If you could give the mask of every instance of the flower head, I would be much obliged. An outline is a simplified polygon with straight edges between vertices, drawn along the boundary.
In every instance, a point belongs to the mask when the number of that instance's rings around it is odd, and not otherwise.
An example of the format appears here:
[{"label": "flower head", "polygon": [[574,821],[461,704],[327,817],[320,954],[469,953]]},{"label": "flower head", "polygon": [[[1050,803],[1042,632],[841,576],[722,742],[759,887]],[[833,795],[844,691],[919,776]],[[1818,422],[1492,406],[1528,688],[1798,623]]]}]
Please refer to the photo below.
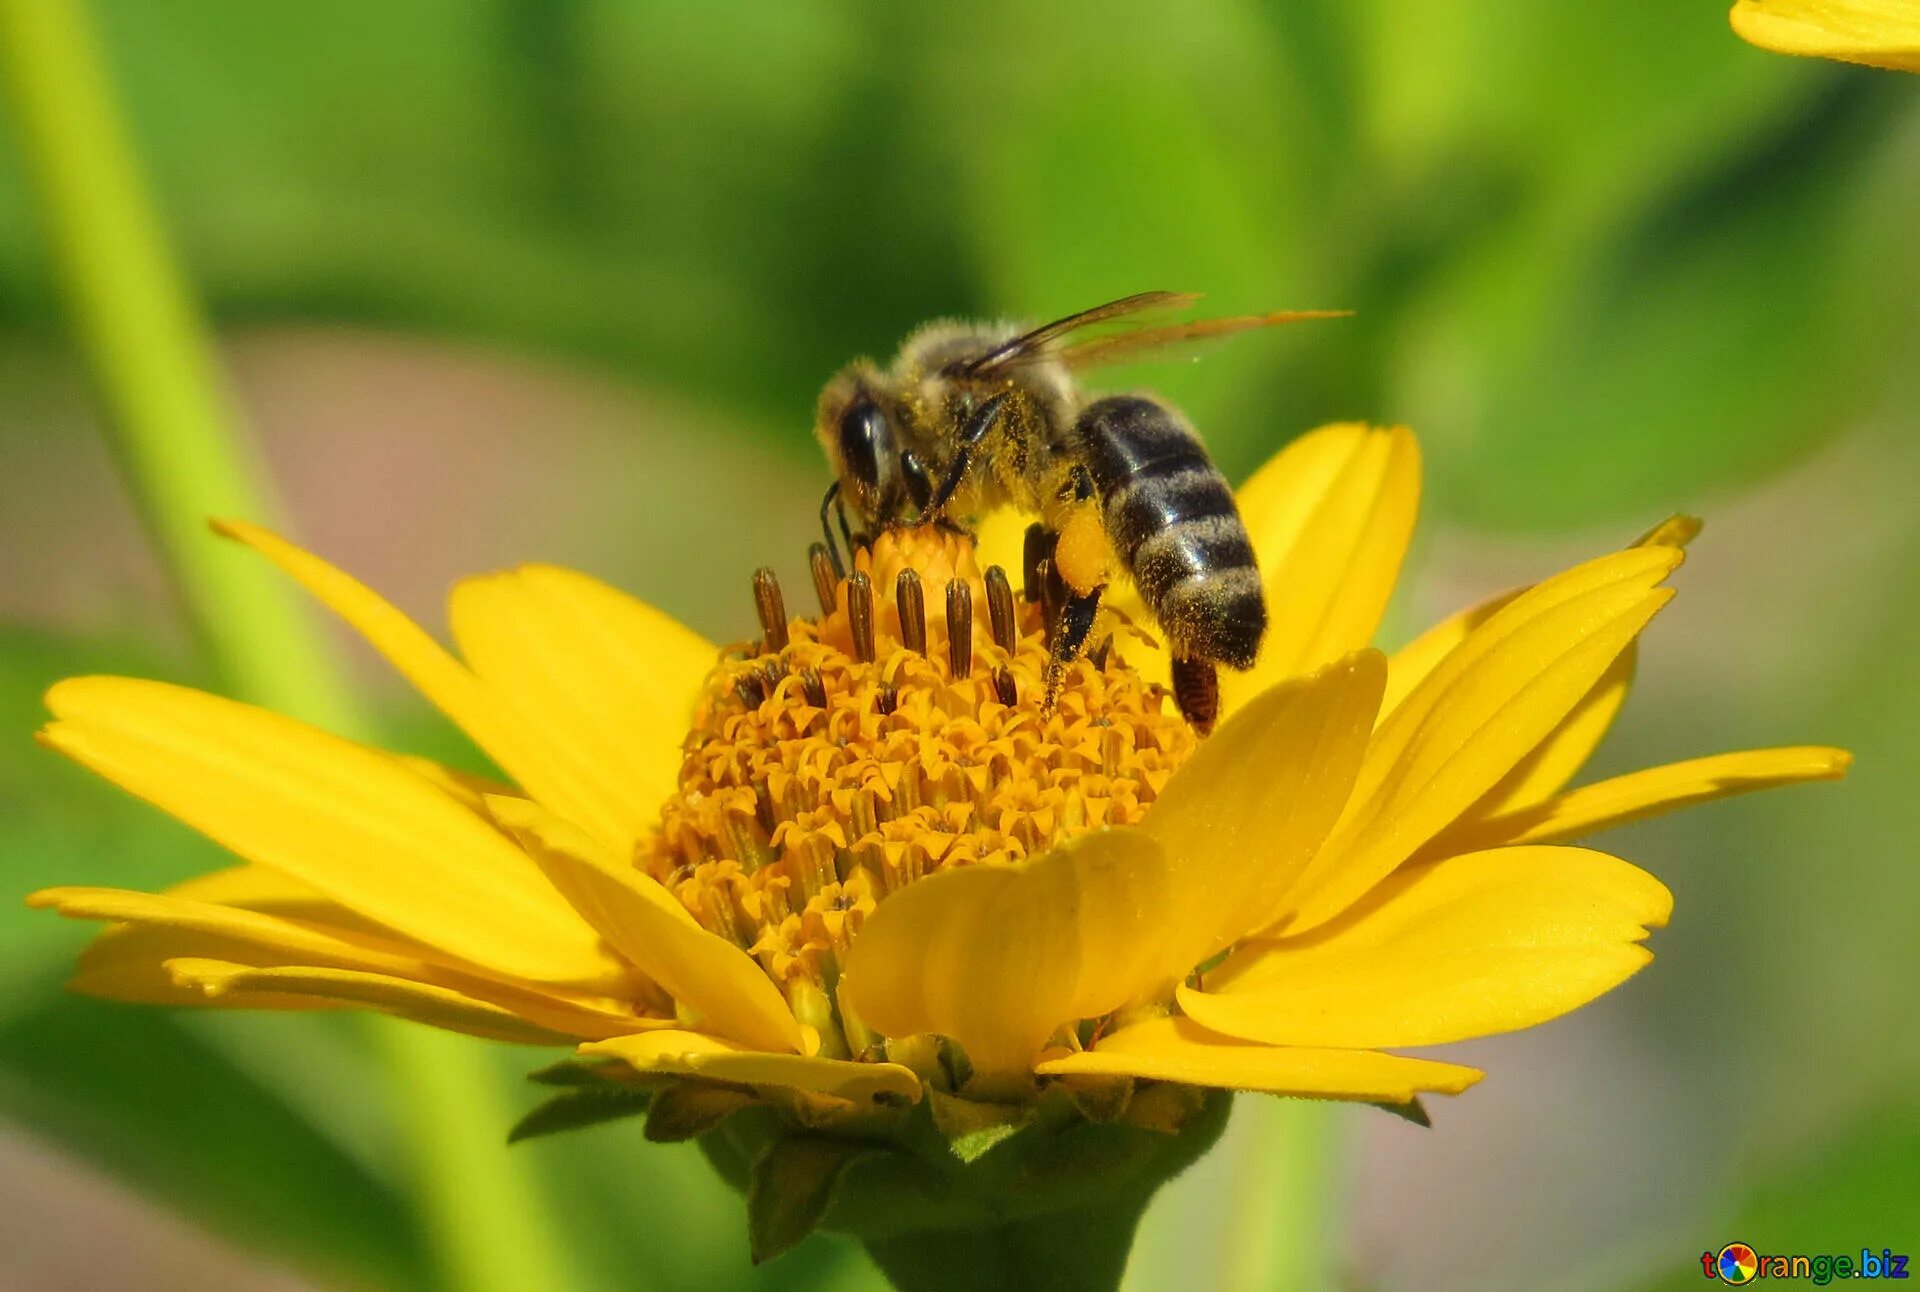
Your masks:
[{"label": "flower head", "polygon": [[1257,668],[1225,687],[1222,724],[1203,742],[1173,713],[1144,612],[1119,601],[1112,639],[1072,665],[1048,704],[1046,616],[991,559],[999,542],[929,529],[884,535],[842,580],[816,561],[817,615],[791,616],[771,574],[755,576],[759,639],[721,651],[652,609],[580,574],[536,565],[461,583],[451,600],[458,659],[349,577],[255,526],[220,527],[278,564],[358,629],[492,758],[510,785],[370,748],[255,708],[159,682],[80,677],[54,687],[45,742],[225,844],[244,864],[155,895],[85,887],[46,890],[31,901],[113,925],[82,955],[76,987],[126,1000],[252,1008],[366,1008],[490,1038],[579,1047],[588,1075],[651,1099],[658,1135],[692,1135],[753,1104],[784,1125],[869,1143],[927,1108],[954,1142],[1066,1100],[1076,1117],[1169,1131],[1200,1119],[1211,1087],[1411,1106],[1422,1092],[1457,1093],[1481,1078],[1471,1067],[1389,1052],[1532,1026],[1591,1001],[1648,962],[1642,941],[1671,911],[1668,890],[1629,862],[1567,843],[1621,822],[1751,789],[1840,775],[1845,753],[1812,746],[1718,755],[1565,789],[1625,700],[1639,633],[1673,595],[1664,585],[1698,526],[1673,520],[1631,545],[1454,616],[1390,657],[1368,648],[1403,558],[1419,496],[1418,456],[1410,433],[1335,425],[1296,441],[1240,491],[1267,588],[1270,636]]}]

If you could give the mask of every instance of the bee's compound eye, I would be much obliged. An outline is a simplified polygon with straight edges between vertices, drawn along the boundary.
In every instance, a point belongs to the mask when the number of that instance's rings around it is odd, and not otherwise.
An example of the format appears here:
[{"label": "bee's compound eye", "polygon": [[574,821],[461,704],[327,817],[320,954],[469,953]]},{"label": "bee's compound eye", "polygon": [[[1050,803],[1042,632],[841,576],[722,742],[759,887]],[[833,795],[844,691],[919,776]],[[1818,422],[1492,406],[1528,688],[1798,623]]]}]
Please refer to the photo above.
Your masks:
[{"label": "bee's compound eye", "polygon": [[882,456],[890,449],[891,430],[881,410],[870,400],[862,398],[853,403],[842,416],[839,425],[839,436],[841,455],[847,471],[861,483],[869,487],[876,487],[879,483]]}]

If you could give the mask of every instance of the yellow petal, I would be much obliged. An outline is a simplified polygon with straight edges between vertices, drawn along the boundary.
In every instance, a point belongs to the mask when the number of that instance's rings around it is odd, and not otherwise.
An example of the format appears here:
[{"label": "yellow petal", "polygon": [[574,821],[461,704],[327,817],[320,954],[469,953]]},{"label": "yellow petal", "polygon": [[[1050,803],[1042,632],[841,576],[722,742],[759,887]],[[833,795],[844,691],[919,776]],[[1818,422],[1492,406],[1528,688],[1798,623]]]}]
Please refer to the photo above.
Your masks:
[{"label": "yellow petal", "polygon": [[1140,826],[1162,842],[1176,898],[1165,914],[1171,973],[1178,976],[1247,933],[1266,927],[1280,914],[1279,903],[1340,816],[1367,742],[1385,673],[1384,657],[1372,650],[1358,652],[1318,672],[1282,682],[1240,708],[1179,768],[1143,818]]},{"label": "yellow petal", "polygon": [[1375,732],[1346,812],[1325,847],[1301,876],[1285,931],[1298,934],[1336,915],[1497,784],[1573,710],[1672,593],[1655,587],[1683,558],[1676,548],[1651,547],[1610,554],[1556,576],[1522,594],[1487,620],[1438,665]]},{"label": "yellow petal", "polygon": [[[1383,722],[1401,702],[1449,653],[1466,639],[1468,635],[1527,589],[1518,588],[1505,591],[1438,623],[1389,657],[1387,686],[1379,717]],[[1631,546],[1685,549],[1703,528],[1699,518],[1677,514],[1667,518],[1638,537]]]},{"label": "yellow petal", "polygon": [[461,771],[427,758],[403,754],[392,754],[395,760],[419,776],[429,781],[470,810],[485,813],[484,800],[488,795],[510,795],[514,793],[513,787],[490,778]]},{"label": "yellow petal", "polygon": [[1821,57],[1905,71],[1920,71],[1920,10],[1909,0],[1736,0],[1729,14],[1732,27],[1739,36],[1758,47],[1785,54]]},{"label": "yellow petal", "polygon": [[1464,820],[1507,812],[1539,803],[1563,788],[1588,760],[1612,726],[1630,691],[1637,663],[1637,643],[1630,643],[1588,692],[1547,735],[1463,815]]},{"label": "yellow petal", "polygon": [[919,1101],[922,1083],[911,1069],[893,1063],[867,1063],[798,1055],[759,1052],[719,1038],[687,1031],[657,1031],[587,1043],[579,1047],[582,1054],[607,1056],[623,1060],[637,1072],[697,1077],[762,1089],[786,1089],[826,1095],[863,1104],[896,1104]]},{"label": "yellow petal", "polygon": [[1523,847],[1477,852],[1400,870],[1344,915],[1302,937],[1247,944],[1207,978],[1206,990],[1181,989],[1180,1007],[1205,1027],[1269,1044],[1372,1048],[1439,1044],[1528,1027],[1566,1013],[1611,989],[1652,958],[1638,942],[1670,916],[1672,896],[1655,878],[1621,860],[1582,848]]},{"label": "yellow petal", "polygon": [[1483,1076],[1475,1069],[1437,1061],[1386,1054],[1370,1050],[1277,1047],[1239,1041],[1208,1030],[1189,1019],[1173,1017],[1136,1024],[1099,1039],[1094,1049],[1042,1062],[1034,1070],[1043,1075],[1117,1075],[1305,1097],[1405,1103],[1426,1092],[1458,1094]]},{"label": "yellow petal", "polygon": [[626,788],[609,772],[543,729],[539,714],[526,712],[490,688],[403,614],[353,578],[259,526],[237,521],[216,521],[214,529],[259,551],[349,624],[521,786],[543,802],[617,846],[625,845],[634,808]]},{"label": "yellow petal", "polygon": [[1227,712],[1281,679],[1306,672],[1369,644],[1391,597],[1417,515],[1420,491],[1420,457],[1416,440],[1407,428],[1373,429],[1356,423],[1324,427],[1296,440],[1263,467],[1238,491],[1238,503],[1252,539],[1266,592],[1268,626],[1256,666],[1247,673],[1222,675],[1222,709]]},{"label": "yellow petal", "polygon": [[797,1052],[804,1048],[800,1027],[782,996],[760,965],[740,947],[700,927],[659,883],[605,849],[583,831],[525,799],[497,799],[489,802],[501,824],[515,834],[554,884],[607,941],[680,1002],[699,1012],[707,1027],[758,1050]]},{"label": "yellow petal", "polygon": [[1025,536],[1028,526],[1038,518],[1013,508],[1000,508],[991,513],[976,526],[976,561],[982,571],[993,565],[1000,565],[1009,577],[1016,594],[1021,590],[1025,556]]},{"label": "yellow petal", "polygon": [[529,859],[486,822],[384,754],[257,708],[167,684],[95,676],[59,682],[46,698],[57,719],[43,736],[54,748],[191,825],[244,858],[282,871],[342,905],[408,937],[512,977],[539,981],[593,983],[618,979],[622,969]]},{"label": "yellow petal", "polygon": [[1384,723],[1414,689],[1475,630],[1527,589],[1517,588],[1496,595],[1440,621],[1388,657],[1388,676],[1378,720]]},{"label": "yellow petal", "polygon": [[1157,841],[1139,830],[1111,829],[1079,835],[1037,859],[1017,866],[980,866],[943,871],[890,894],[867,919],[847,958],[839,990],[865,1024],[891,1037],[935,1032],[962,1044],[976,1070],[986,1075],[1025,1071],[1042,1044],[1061,1024],[1107,1012],[1167,978],[1165,913],[1171,905],[1167,862]]},{"label": "yellow petal", "polygon": [[315,890],[280,871],[253,863],[243,863],[194,876],[166,888],[166,895],[304,918],[307,911],[326,910],[343,918],[318,921],[333,924],[360,921],[359,917],[330,902]]},{"label": "yellow petal", "polygon": [[1845,750],[1819,746],[1798,746],[1734,752],[1650,768],[1580,787],[1513,811],[1462,822],[1443,833],[1424,851],[1433,855],[1518,843],[1544,843],[1568,840],[1702,802],[1805,781],[1839,779],[1851,764],[1852,756]]},{"label": "yellow petal", "polygon": [[1638,537],[1631,546],[1641,547],[1660,546],[1682,549],[1686,549],[1702,530],[1704,524],[1700,518],[1684,514],[1675,514],[1666,518]]},{"label": "yellow petal", "polygon": [[547,731],[622,784],[627,838],[635,839],[656,821],[660,805],[676,787],[682,757],[679,745],[703,680],[717,659],[717,648],[661,612],[583,574],[551,566],[531,565],[461,581],[450,600],[450,626],[463,657],[484,683],[524,713],[538,714]]},{"label": "yellow petal", "polygon": [[214,959],[258,967],[322,967],[360,970],[442,986],[500,1007],[545,1030],[596,1039],[650,1025],[625,1004],[501,981],[472,968],[447,963],[424,948],[351,928],[333,928],[205,901],[105,888],[68,887],[44,890],[27,898],[30,906],[56,909],[66,917],[110,921],[124,926],[108,930],[82,953],[74,986],[90,994],[114,996],[113,983],[124,980],[141,988],[150,980],[132,969],[139,960],[154,968],[180,957]]},{"label": "yellow petal", "polygon": [[196,989],[217,1000],[228,993],[307,996],[321,1002],[363,1008],[485,1039],[535,1045],[570,1045],[574,1038],[535,1026],[508,1011],[447,988],[362,971],[324,968],[260,968],[205,959],[186,958],[169,961],[167,967],[181,985]]}]

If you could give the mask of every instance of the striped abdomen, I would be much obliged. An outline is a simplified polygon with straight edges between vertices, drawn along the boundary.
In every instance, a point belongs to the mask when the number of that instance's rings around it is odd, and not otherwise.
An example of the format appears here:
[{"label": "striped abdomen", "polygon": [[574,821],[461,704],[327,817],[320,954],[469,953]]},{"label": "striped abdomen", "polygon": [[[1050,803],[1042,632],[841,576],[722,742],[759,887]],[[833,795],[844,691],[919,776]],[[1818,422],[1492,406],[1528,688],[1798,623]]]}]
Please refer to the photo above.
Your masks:
[{"label": "striped abdomen", "polygon": [[1073,428],[1100,501],[1108,539],[1179,656],[1246,669],[1254,662],[1266,625],[1266,611],[1253,548],[1227,482],[1210,461],[1196,435],[1175,412],[1156,401],[1136,396],[1101,398],[1082,411]]}]

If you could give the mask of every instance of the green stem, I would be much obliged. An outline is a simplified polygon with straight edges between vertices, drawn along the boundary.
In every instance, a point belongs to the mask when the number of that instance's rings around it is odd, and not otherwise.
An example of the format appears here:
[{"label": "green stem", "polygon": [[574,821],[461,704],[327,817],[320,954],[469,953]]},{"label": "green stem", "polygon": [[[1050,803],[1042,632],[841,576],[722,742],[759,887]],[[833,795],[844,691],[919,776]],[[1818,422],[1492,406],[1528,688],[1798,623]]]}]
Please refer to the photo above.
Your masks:
[{"label": "green stem", "polygon": [[1242,1111],[1249,1116],[1250,1168],[1236,1193],[1237,1213],[1223,1244],[1230,1256],[1222,1277],[1228,1286],[1268,1288],[1278,1292],[1308,1292],[1337,1284],[1335,1236],[1342,1231],[1342,1181],[1333,1178],[1341,1129],[1340,1108],[1319,1101],[1295,1099],[1242,1100]]},{"label": "green stem", "polygon": [[[56,280],[104,407],[107,430],[128,484],[224,685],[241,696],[351,735],[371,726],[351,697],[337,662],[291,590],[264,562],[207,534],[205,521],[216,514],[268,519],[275,509],[194,301],[174,260],[121,124],[88,14],[75,0],[0,0],[0,81],[28,186],[37,205]],[[408,1100],[406,1126],[423,1210],[451,1289],[492,1289],[547,1286],[563,1278],[560,1247],[532,1180],[504,1154],[505,1109],[499,1078],[469,1046],[382,1022],[373,1030],[397,1087]]]},{"label": "green stem", "polygon": [[1150,1195],[1143,1194],[1107,1208],[1056,1213],[994,1228],[912,1232],[865,1243],[872,1260],[899,1292],[946,1292],[950,1289],[992,1288],[999,1292],[1112,1292],[1121,1285],[1137,1224]]},{"label": "green stem", "polygon": [[182,281],[124,135],[87,16],[73,0],[0,0],[0,80],[60,290],[104,408],[110,440],[186,608],[224,682],[251,699],[315,720],[335,721],[354,712],[337,670],[284,583],[265,563],[231,544],[208,541],[207,517],[236,511],[262,517],[272,506],[250,444],[239,431],[228,391],[190,294]]}]

